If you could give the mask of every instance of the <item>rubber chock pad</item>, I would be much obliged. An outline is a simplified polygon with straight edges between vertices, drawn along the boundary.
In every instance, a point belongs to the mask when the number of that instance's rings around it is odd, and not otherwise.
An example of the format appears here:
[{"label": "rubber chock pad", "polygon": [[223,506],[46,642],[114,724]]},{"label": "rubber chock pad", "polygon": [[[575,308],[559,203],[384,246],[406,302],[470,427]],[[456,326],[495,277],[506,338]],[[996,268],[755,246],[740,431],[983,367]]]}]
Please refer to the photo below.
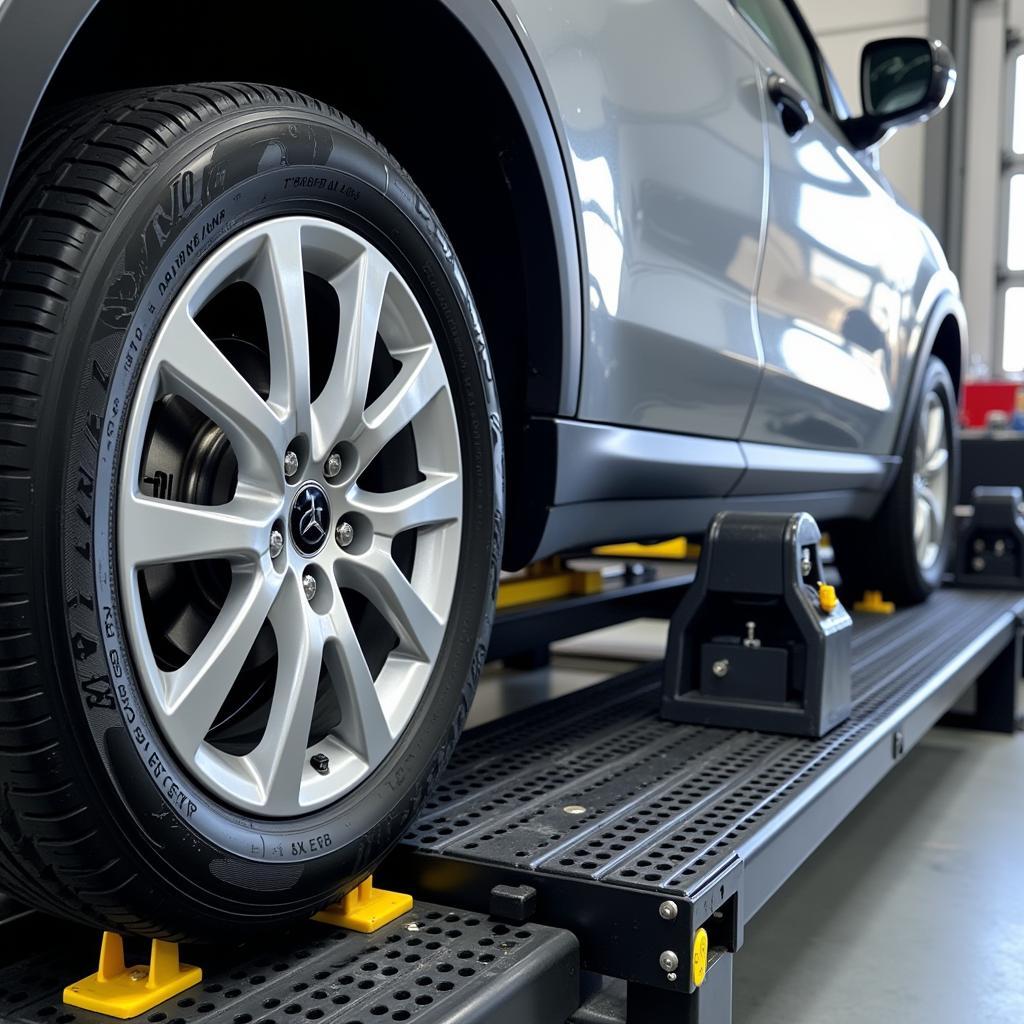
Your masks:
[{"label": "rubber chock pad", "polygon": [[152,940],[150,965],[125,966],[123,939],[116,933],[104,932],[101,945],[99,968],[96,973],[66,987],[63,994],[63,1001],[69,1005],[119,1019],[136,1017],[202,981],[202,969],[179,963],[178,944],[159,940]]},{"label": "rubber chock pad", "polygon": [[371,875],[355,889],[348,893],[338,902],[315,914],[313,920],[369,935],[413,908],[413,899],[411,895],[374,888]]}]

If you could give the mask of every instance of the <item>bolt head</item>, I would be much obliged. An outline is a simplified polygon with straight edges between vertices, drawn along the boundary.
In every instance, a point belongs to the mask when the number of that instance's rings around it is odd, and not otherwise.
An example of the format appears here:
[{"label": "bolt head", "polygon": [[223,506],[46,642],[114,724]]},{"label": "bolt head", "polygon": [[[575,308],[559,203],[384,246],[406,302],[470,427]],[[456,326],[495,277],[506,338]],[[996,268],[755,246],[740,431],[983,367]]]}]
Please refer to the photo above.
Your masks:
[{"label": "bolt head", "polygon": [[274,528],[271,532],[269,540],[269,552],[272,558],[277,558],[282,552],[284,545],[284,540],[282,532]]},{"label": "bolt head", "polygon": [[292,477],[297,473],[299,466],[299,461],[298,456],[293,450],[288,450],[285,455],[284,460],[284,472],[287,477]]},{"label": "bolt head", "polygon": [[311,601],[315,596],[317,589],[317,583],[315,577],[308,573],[303,576],[302,583],[304,593],[307,599]]},{"label": "bolt head", "polygon": [[325,477],[330,478],[336,477],[341,472],[342,464],[341,456],[337,453],[332,453],[326,461],[324,469]]},{"label": "bolt head", "polygon": [[671,950],[666,950],[660,954],[659,960],[659,964],[662,969],[667,972],[674,972],[680,963],[677,954]]},{"label": "bolt head", "polygon": [[345,548],[352,544],[354,537],[354,529],[350,522],[343,521],[338,524],[336,531],[336,539],[339,546]]},{"label": "bolt head", "polygon": [[971,562],[972,571],[980,573],[985,569],[986,565],[985,559],[979,556],[973,558]]},{"label": "bolt head", "polygon": [[717,678],[722,678],[727,675],[730,667],[728,659],[718,659],[712,665],[712,673]]},{"label": "bolt head", "polygon": [[678,906],[674,901],[666,900],[660,904],[658,912],[660,917],[664,920],[673,920],[677,917],[678,911]]},{"label": "bolt head", "polygon": [[573,804],[563,806],[563,812],[567,814],[576,816],[585,814],[586,809],[583,805]]}]

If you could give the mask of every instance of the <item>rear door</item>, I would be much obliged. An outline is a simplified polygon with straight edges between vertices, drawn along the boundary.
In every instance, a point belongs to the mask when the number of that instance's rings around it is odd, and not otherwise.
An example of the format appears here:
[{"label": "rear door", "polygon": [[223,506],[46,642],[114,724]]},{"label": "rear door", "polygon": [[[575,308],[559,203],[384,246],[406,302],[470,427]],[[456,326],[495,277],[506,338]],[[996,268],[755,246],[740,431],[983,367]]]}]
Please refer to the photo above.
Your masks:
[{"label": "rear door", "polygon": [[885,454],[890,453],[906,338],[902,336],[903,304],[916,285],[921,247],[919,224],[892,196],[883,178],[851,151],[838,126],[817,49],[796,9],[786,0],[734,0],[740,31],[760,67],[766,107],[770,174],[768,217],[763,263],[757,291],[758,324],[764,351],[765,374],[743,439],[750,441]]}]

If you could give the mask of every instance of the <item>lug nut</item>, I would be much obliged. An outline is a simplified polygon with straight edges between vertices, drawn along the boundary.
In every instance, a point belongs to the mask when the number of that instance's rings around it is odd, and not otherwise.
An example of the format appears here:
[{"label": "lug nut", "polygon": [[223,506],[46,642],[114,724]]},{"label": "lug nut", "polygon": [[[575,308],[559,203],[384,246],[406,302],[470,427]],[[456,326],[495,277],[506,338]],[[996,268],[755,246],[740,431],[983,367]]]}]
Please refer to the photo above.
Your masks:
[{"label": "lug nut", "polygon": [[350,523],[346,521],[340,521],[336,530],[336,539],[338,544],[343,548],[347,548],[352,542],[354,538],[354,529]]},{"label": "lug nut", "polygon": [[269,540],[269,552],[272,558],[277,558],[282,552],[284,545],[284,539],[280,530],[272,529]]},{"label": "lug nut", "polygon": [[329,457],[326,462],[324,470],[325,477],[330,478],[336,477],[341,472],[342,464],[341,456],[337,453],[333,453]]},{"label": "lug nut", "polygon": [[317,585],[315,577],[308,573],[303,576],[302,583],[304,593],[308,600],[312,601],[315,596],[317,589]]},{"label": "lug nut", "polygon": [[284,470],[286,477],[292,477],[297,473],[299,466],[299,461],[298,456],[293,450],[288,450],[285,455],[284,460]]}]

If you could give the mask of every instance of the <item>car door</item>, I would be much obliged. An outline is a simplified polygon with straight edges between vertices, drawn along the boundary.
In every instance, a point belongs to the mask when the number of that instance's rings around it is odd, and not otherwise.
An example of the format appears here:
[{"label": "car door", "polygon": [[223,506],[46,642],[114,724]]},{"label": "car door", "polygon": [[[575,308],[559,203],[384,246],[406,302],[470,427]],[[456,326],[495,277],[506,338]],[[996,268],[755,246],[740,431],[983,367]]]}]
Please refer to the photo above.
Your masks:
[{"label": "car door", "polygon": [[733,0],[742,33],[759,64],[767,114],[770,192],[763,264],[757,290],[757,316],[765,360],[765,375],[743,438],[748,441],[883,454],[891,453],[907,338],[903,329],[905,298],[913,292],[920,264],[921,232],[919,224],[893,197],[883,177],[846,142],[837,123],[822,61],[797,9],[787,0]]},{"label": "car door", "polygon": [[751,313],[761,241],[765,195],[764,114],[758,91],[756,62],[736,35],[732,10],[721,0],[514,0],[509,11],[556,104],[579,204],[587,317],[579,416],[584,420],[733,439],[741,435],[760,378],[761,360]]}]

